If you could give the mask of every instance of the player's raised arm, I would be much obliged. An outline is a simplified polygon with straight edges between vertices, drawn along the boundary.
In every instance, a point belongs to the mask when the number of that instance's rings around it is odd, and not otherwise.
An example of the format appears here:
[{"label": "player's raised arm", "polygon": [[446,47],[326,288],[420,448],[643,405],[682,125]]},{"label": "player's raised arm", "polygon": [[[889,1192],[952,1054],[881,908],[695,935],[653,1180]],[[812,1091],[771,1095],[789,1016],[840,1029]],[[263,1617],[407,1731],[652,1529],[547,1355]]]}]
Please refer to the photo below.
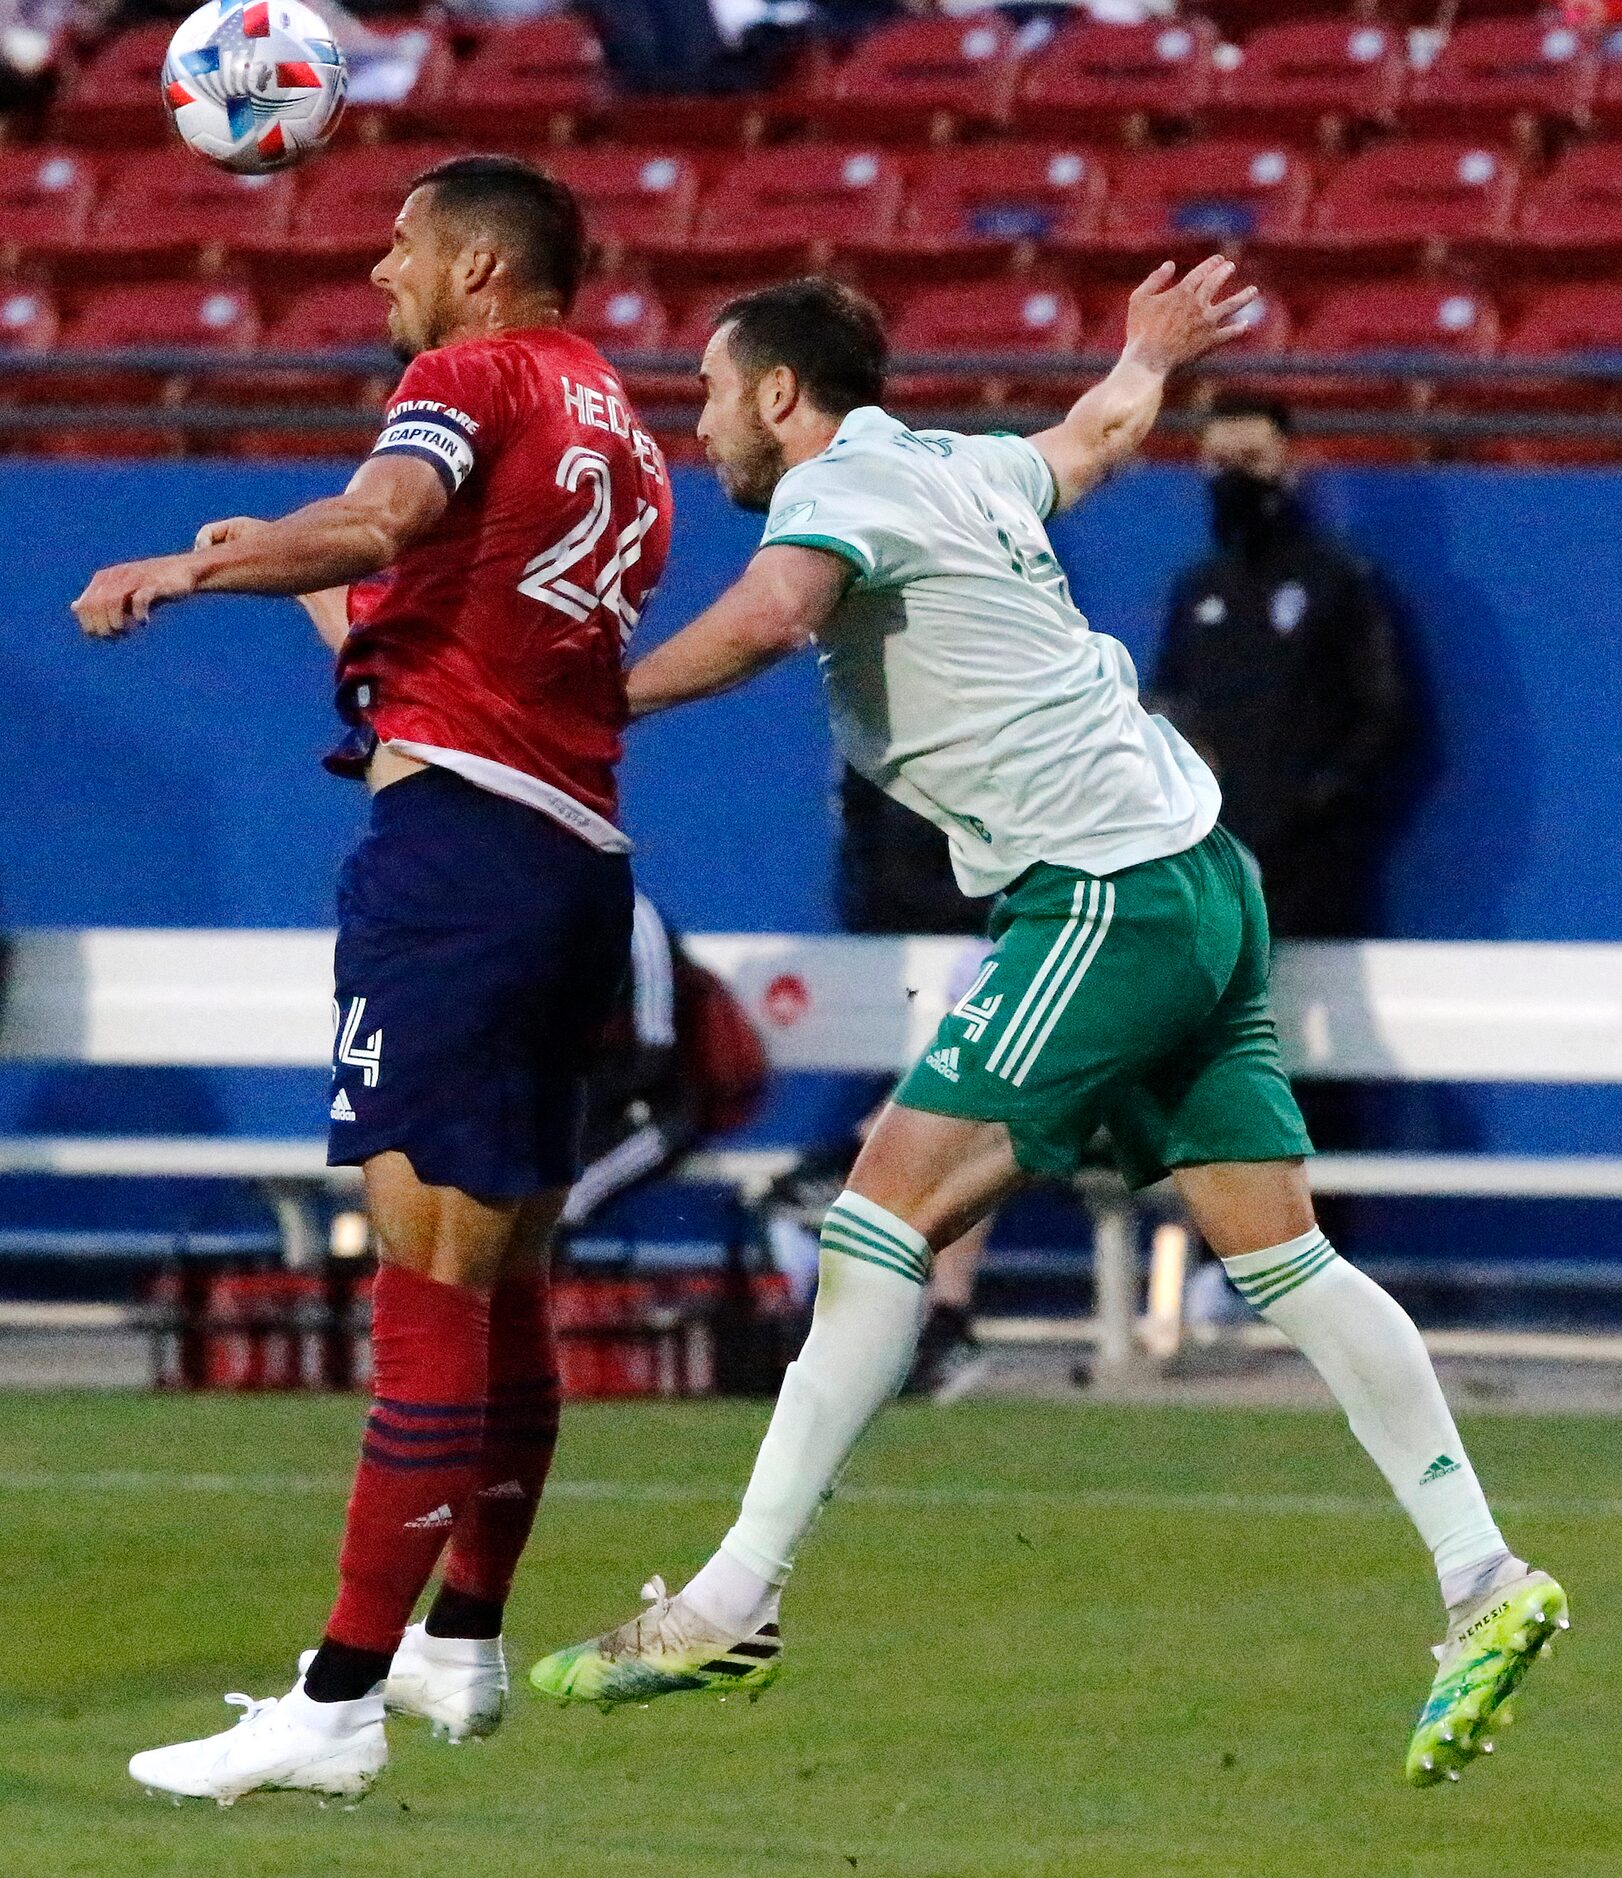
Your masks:
[{"label": "player's raised arm", "polygon": [[631,716],[636,717],[730,689],[804,647],[837,606],[854,573],[850,564],[835,553],[796,544],[762,547],[737,582],[706,611],[632,667],[627,679]]},{"label": "player's raised arm", "polygon": [[1158,415],[1168,375],[1238,335],[1242,329],[1237,316],[1257,297],[1255,287],[1224,293],[1234,273],[1234,263],[1214,255],[1176,279],[1174,262],[1163,263],[1132,294],[1128,304],[1126,345],[1113,371],[1078,400],[1061,424],[1030,439],[1050,465],[1058,492],[1055,510],[1071,506],[1140,447]]}]

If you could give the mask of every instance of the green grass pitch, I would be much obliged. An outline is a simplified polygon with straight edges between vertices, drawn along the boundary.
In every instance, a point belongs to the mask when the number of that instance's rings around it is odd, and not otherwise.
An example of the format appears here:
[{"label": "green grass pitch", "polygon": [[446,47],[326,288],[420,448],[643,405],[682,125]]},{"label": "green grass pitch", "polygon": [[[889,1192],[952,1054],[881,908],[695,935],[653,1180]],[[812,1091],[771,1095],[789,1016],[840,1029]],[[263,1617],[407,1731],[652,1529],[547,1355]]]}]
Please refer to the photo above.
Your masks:
[{"label": "green grass pitch", "polygon": [[279,1693],[321,1625],[360,1410],[353,1400],[57,1396],[0,1398],[0,1870],[9,1878],[262,1878],[488,1878],[847,1878],[1597,1878],[1622,1873],[1621,1443],[1616,1421],[1482,1418],[1466,1431],[1515,1542],[1567,1581],[1575,1633],[1531,1679],[1504,1749],[1456,1787],[1416,1794],[1401,1783],[1402,1750],[1427,1679],[1437,1619],[1427,1559],[1336,1417],[997,1403],[892,1410],[872,1436],[806,1556],[785,1614],[787,1672],[757,1703],[688,1698],[613,1716],[546,1708],[521,1683],[532,1656],[627,1615],[648,1572],[679,1582],[723,1531],[766,1412],[762,1405],[579,1406],[568,1417],[556,1483],[509,1622],[517,1688],[508,1724],[492,1743],[453,1750],[400,1723],[386,1779],[358,1812],[322,1811],[302,1796],[259,1796],[229,1811],[148,1800],[124,1775],[131,1750],[227,1724],[221,1692]]}]

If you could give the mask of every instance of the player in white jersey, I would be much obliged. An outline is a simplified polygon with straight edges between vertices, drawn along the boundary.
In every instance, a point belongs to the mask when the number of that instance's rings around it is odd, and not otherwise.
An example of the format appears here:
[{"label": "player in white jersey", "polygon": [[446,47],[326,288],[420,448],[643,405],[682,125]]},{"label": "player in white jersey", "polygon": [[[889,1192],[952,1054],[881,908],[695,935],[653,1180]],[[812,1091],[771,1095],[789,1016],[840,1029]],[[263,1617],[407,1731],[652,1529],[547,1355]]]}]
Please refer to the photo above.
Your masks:
[{"label": "player in white jersey", "polygon": [[1438,1670],[1408,1751],[1408,1778],[1432,1785],[1489,1748],[1492,1717],[1567,1616],[1563,1589],[1512,1554],[1491,1515],[1414,1325],[1397,1304],[1332,1249],[1316,1225],[1302,1158],[1312,1151],[1281,1064],[1268,999],[1269,939],[1255,863],[1220,825],[1218,783],[1174,727],[1142,710],[1129,656],[1077,612],[1043,526],[1135,450],[1156,419],[1167,374],[1232,337],[1252,291],[1231,292],[1232,264],[1214,257],[1178,280],[1167,263],[1132,294],[1121,361],[1053,428],[1028,439],[912,431],[881,408],[884,337],[871,307],[831,282],[802,281],[734,301],[705,352],[702,436],[734,501],[769,511],[761,548],[732,590],[629,674],[634,715],[714,694],[815,641],[840,747],[857,770],[946,830],[963,891],[1002,894],[991,928],[996,950],[876,1125],[823,1227],[820,1286],[811,1336],[789,1370],[736,1523],[713,1558],[675,1599],[655,1579],[652,1607],[617,1630],[537,1663],[531,1681],[554,1697],[614,1703],[685,1689],[762,1687],[779,1668],[778,1604],[794,1555],[867,1423],[908,1373],[931,1258],[1033,1177],[1067,1178],[1100,1125],[1133,1187],[1171,1176],[1190,1215],[1246,1298],[1315,1364],[1432,1552],[1449,1621]]}]

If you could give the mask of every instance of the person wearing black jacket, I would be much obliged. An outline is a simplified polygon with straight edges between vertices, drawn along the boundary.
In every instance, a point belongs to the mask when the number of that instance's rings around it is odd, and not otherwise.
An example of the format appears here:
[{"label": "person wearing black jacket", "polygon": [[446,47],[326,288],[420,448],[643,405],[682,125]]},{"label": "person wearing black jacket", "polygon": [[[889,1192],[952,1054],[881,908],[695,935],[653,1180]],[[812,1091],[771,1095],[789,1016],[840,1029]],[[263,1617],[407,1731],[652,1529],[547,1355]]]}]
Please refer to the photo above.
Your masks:
[{"label": "person wearing black jacket", "polygon": [[1396,772],[1411,733],[1411,700],[1396,628],[1370,567],[1315,525],[1298,491],[1291,465],[1291,415],[1279,402],[1235,393],[1217,400],[1203,434],[1201,456],[1207,475],[1215,551],[1183,574],[1174,590],[1153,687],[1158,704],[1213,766],[1223,789],[1223,821],[1259,858],[1274,937],[1311,939],[1369,937],[1377,915],[1377,872],[1393,804]]}]

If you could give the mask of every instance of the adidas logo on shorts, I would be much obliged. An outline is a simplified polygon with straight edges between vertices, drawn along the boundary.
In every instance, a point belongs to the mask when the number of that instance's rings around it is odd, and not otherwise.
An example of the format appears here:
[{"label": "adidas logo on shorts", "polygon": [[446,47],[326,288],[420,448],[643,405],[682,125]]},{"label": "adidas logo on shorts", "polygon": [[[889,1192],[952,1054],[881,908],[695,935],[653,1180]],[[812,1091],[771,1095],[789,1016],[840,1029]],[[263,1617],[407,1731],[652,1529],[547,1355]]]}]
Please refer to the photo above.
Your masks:
[{"label": "adidas logo on shorts", "polygon": [[340,1089],[332,1103],[329,1111],[330,1119],[334,1121],[353,1121],[357,1119],[356,1114],[345,1090]]},{"label": "adidas logo on shorts", "polygon": [[936,1071],[953,1083],[960,1081],[959,1057],[960,1053],[958,1046],[937,1048],[926,1057],[926,1066]]},{"label": "adidas logo on shorts", "polygon": [[527,1497],[526,1491],[521,1482],[516,1479],[510,1479],[503,1482],[479,1490],[476,1497],[488,1500],[521,1500]]},{"label": "adidas logo on shorts", "polygon": [[437,1530],[450,1527],[453,1522],[453,1513],[448,1503],[443,1503],[429,1512],[416,1518],[404,1522],[404,1530]]}]

